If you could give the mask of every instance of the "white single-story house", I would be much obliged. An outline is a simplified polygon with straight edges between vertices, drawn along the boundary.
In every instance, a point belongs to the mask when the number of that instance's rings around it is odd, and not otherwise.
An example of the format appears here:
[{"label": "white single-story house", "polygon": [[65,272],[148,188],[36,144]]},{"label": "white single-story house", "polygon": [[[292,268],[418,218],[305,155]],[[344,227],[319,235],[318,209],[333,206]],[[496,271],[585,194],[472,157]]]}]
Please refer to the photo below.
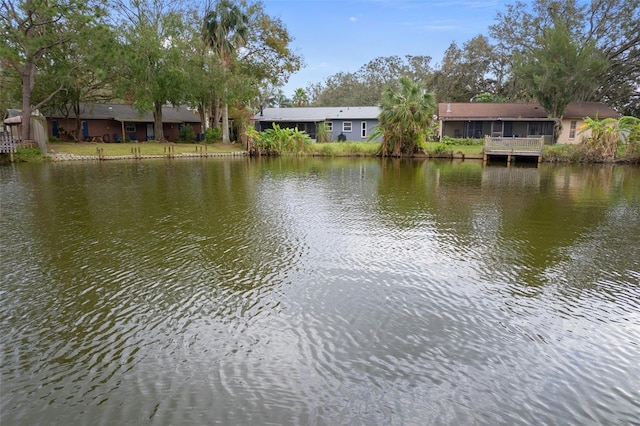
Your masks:
[{"label": "white single-story house", "polygon": [[[545,143],[549,144],[553,143],[554,126],[555,121],[547,116],[546,112],[540,104],[534,103],[438,103],[438,116],[440,131],[440,138],[447,136],[457,138],[482,138],[486,135],[498,137],[524,137],[545,136]],[[584,123],[585,117],[602,119],[609,118],[619,118],[620,114],[611,108],[600,102],[573,102],[568,105],[564,113],[561,125],[561,131],[556,142],[564,144],[575,144],[580,142],[584,136],[589,136],[588,132],[580,133],[580,128]]]},{"label": "white single-story house", "polygon": [[283,108],[265,108],[252,117],[256,130],[263,131],[272,127],[274,123],[283,128],[296,128],[301,131],[305,131],[312,139],[316,139],[317,133],[317,124],[326,123],[330,141],[367,141],[369,137],[377,128],[380,108],[376,106],[361,106],[359,107],[305,107]]}]

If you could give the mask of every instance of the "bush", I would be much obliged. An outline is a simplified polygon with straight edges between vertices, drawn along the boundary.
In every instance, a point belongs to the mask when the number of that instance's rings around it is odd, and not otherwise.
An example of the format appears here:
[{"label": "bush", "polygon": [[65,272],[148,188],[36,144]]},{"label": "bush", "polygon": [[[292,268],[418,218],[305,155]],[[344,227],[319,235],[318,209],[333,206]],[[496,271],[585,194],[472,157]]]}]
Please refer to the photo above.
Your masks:
[{"label": "bush", "polygon": [[195,143],[196,139],[195,132],[192,126],[190,125],[183,125],[179,130],[178,140],[179,142],[190,143]]},{"label": "bush", "polygon": [[298,129],[282,128],[278,125],[274,123],[273,128],[258,132],[254,127],[249,127],[246,132],[247,137],[254,141],[254,146],[252,154],[265,155],[281,155],[286,153],[293,154],[300,154],[309,151],[312,141],[310,137],[303,131],[299,131]]},{"label": "bush", "polygon": [[327,124],[323,122],[317,124],[316,133],[316,141],[319,143],[330,142],[331,140],[331,134],[328,130]]},{"label": "bush", "polygon": [[543,161],[553,162],[560,163],[572,162],[576,162],[577,156],[575,152],[575,145],[554,145],[552,146],[544,146],[542,153],[542,157]]},{"label": "bush", "polygon": [[463,138],[455,138],[448,136],[443,136],[441,143],[442,143],[448,146],[452,145],[465,146],[478,146],[482,145],[484,141],[483,139]]},{"label": "bush", "polygon": [[433,155],[442,155],[444,154],[453,156],[453,152],[447,145],[443,143],[439,143],[439,144],[434,145],[431,150],[428,151],[428,154]]},{"label": "bush", "polygon": [[602,151],[596,147],[594,147],[588,140],[578,145],[560,145],[546,146],[543,150],[542,155],[543,161],[559,163],[596,163],[610,161],[610,158],[603,156]]},{"label": "bush", "polygon": [[205,142],[208,143],[218,143],[222,141],[222,132],[220,128],[216,127],[211,127],[206,130],[205,137]]}]

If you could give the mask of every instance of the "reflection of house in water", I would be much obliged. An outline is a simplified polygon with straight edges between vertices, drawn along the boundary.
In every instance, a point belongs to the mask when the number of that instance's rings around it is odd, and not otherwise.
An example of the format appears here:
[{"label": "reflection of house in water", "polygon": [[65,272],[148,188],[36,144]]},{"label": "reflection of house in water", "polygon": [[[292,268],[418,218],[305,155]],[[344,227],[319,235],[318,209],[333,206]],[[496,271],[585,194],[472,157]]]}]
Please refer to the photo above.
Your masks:
[{"label": "reflection of house in water", "polygon": [[539,188],[540,184],[540,170],[536,167],[494,167],[488,166],[483,168],[482,173],[482,187],[512,187],[535,188]]},{"label": "reflection of house in water", "polygon": [[592,165],[589,167],[563,166],[557,166],[554,171],[553,180],[553,184],[557,191],[562,191],[568,197],[574,199],[582,198],[585,201],[592,200],[593,197],[608,197],[621,178],[621,174],[614,171],[621,170],[610,164],[604,164],[602,165]]}]

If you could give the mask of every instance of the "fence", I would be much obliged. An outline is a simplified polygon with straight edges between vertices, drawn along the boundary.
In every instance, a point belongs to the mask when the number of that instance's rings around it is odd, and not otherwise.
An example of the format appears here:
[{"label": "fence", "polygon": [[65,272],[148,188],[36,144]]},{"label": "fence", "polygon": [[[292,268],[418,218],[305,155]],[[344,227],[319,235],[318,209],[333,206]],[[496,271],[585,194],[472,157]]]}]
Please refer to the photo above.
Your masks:
[{"label": "fence", "polygon": [[12,137],[10,133],[2,131],[0,131],[0,153],[15,153],[17,147],[16,140]]}]

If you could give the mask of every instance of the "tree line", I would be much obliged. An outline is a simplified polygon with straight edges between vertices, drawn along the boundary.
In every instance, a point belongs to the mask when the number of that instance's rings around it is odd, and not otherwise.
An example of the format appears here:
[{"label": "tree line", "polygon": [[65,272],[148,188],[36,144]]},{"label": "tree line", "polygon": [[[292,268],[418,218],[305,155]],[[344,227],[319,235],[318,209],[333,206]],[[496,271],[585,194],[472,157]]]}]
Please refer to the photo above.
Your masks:
[{"label": "tree line", "polygon": [[[248,110],[258,108],[262,99],[286,82],[289,76],[303,65],[302,58],[291,49],[292,38],[281,20],[267,14],[262,3],[245,0],[211,0],[194,9],[187,0],[59,0],[54,2],[39,0],[0,0],[0,111],[21,104],[23,118],[22,139],[29,139],[29,120],[32,110],[59,111],[70,117],[78,115],[81,103],[116,101],[132,105],[141,111],[153,111],[156,140],[164,140],[162,125],[162,106],[168,103],[175,105],[188,104],[199,112],[203,129],[221,123],[223,140],[229,141],[229,119],[234,118],[239,122],[246,121]],[[75,134],[80,134],[79,121]]]},{"label": "tree line", "polygon": [[291,49],[292,38],[281,20],[267,14],[262,2],[249,0],[207,0],[196,9],[184,0],[0,0],[0,110],[21,104],[23,116],[23,139],[28,139],[28,121],[32,108],[60,112],[77,117],[81,103],[120,101],[154,113],[156,139],[162,140],[162,104],[188,104],[199,112],[203,128],[220,125],[224,142],[230,139],[228,122],[244,123],[252,113],[266,106],[299,106],[380,105],[386,89],[396,87],[401,76],[424,86],[438,102],[498,101],[540,101],[551,117],[560,117],[568,101],[603,101],[625,115],[640,115],[640,0],[554,0],[516,1],[498,13],[487,35],[478,35],[460,46],[451,42],[440,63],[432,66],[432,58],[426,55],[381,57],[374,59],[355,72],[342,72],[298,90],[290,100],[280,90],[291,74],[303,67],[303,58]]},{"label": "tree line", "polygon": [[592,0],[588,2],[573,0],[538,0],[531,2],[517,0],[497,13],[495,23],[488,28],[489,36],[479,35],[459,46],[454,42],[447,48],[440,63],[432,67],[430,56],[378,57],[354,72],[340,72],[318,83],[310,84],[307,88],[310,104],[320,106],[354,105],[375,105],[381,102],[384,89],[403,76],[420,83],[435,95],[438,102],[479,102],[534,101],[541,103],[551,117],[561,117],[567,103],[573,101],[602,101],[625,115],[640,116],[640,0]]}]

